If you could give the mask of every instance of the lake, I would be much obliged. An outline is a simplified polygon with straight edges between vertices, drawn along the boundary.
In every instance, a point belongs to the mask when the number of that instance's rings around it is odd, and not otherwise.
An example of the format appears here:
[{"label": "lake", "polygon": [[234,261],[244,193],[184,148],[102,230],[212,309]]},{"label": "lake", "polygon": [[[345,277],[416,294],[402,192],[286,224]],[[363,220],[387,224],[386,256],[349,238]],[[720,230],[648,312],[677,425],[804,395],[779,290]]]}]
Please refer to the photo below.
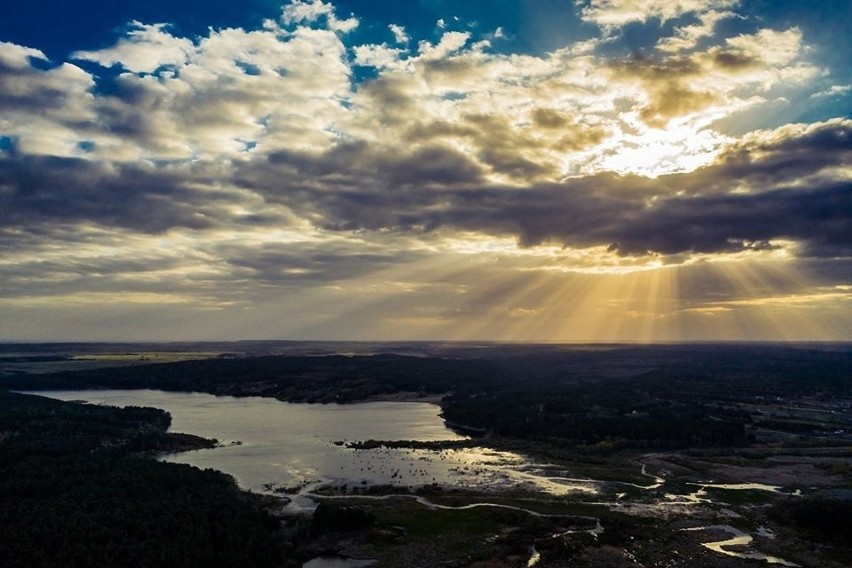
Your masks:
[{"label": "lake", "polygon": [[136,390],[68,390],[31,393],[62,400],[75,400],[118,406],[150,406],[167,410],[172,416],[171,430],[218,439],[223,445],[216,448],[171,454],[163,457],[166,461],[216,469],[234,476],[242,488],[268,493],[279,488],[296,488],[303,493],[327,484],[351,487],[384,484],[412,487],[433,483],[449,486],[483,489],[517,487],[561,494],[573,491],[596,491],[592,485],[545,474],[519,454],[482,448],[434,451],[403,449],[352,450],[334,442],[376,439],[432,441],[465,439],[446,426],[436,405],[416,402],[374,402],[342,405],[289,403],[270,398],[215,396],[207,394]]}]

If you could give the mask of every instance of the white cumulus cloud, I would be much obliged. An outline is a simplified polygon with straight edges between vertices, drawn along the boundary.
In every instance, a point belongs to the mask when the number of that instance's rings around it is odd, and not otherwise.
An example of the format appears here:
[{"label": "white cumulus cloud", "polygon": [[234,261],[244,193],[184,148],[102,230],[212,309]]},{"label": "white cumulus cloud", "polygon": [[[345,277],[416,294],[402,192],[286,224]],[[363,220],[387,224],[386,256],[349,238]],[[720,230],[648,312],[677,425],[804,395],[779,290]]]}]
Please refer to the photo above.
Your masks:
[{"label": "white cumulus cloud", "polygon": [[121,39],[115,46],[105,49],[93,51],[78,51],[71,55],[74,59],[92,61],[107,67],[118,65],[132,72],[139,73],[151,73],[163,66],[178,66],[184,64],[191,56],[194,51],[194,46],[191,40],[174,36],[168,32],[168,25],[161,23],[148,25],[134,20],[130,25],[126,37]]}]

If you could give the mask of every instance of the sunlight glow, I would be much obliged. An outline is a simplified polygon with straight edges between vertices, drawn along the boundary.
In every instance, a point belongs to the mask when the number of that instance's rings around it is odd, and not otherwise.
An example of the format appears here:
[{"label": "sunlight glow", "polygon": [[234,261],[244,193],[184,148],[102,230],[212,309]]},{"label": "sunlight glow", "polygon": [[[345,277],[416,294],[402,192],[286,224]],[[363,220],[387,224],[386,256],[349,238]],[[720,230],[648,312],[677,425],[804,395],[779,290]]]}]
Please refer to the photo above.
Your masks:
[{"label": "sunlight glow", "polygon": [[663,129],[647,126],[637,119],[633,120],[630,129],[637,134],[626,134],[609,142],[595,152],[599,157],[597,162],[593,162],[595,169],[601,171],[612,171],[623,174],[635,174],[653,178],[668,174],[690,172],[712,163],[729,139],[707,126],[712,120],[707,117],[673,120]]}]

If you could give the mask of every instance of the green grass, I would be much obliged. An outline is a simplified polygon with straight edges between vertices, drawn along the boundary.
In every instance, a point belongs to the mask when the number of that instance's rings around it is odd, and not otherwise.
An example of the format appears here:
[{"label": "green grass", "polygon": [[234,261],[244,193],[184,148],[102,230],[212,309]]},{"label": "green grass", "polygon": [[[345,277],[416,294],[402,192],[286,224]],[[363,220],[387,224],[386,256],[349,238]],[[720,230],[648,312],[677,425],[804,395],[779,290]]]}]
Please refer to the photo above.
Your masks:
[{"label": "green grass", "polygon": [[736,490],[713,488],[707,488],[707,496],[715,502],[723,502],[733,506],[764,505],[777,500],[780,496],[773,492],[758,490]]},{"label": "green grass", "polygon": [[454,534],[479,535],[489,535],[498,532],[504,525],[499,522],[491,510],[484,508],[480,508],[464,510],[431,510],[418,503],[399,501],[394,501],[392,505],[379,508],[373,507],[373,512],[377,514],[378,524],[386,526],[398,526],[404,528],[409,538],[424,539],[445,536]]}]

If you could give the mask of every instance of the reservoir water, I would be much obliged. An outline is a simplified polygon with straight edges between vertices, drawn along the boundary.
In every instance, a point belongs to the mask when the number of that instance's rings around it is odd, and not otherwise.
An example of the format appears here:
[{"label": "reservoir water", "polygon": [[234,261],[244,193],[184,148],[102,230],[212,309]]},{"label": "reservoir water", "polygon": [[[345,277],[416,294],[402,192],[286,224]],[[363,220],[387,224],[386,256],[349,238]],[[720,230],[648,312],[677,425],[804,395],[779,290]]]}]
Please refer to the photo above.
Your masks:
[{"label": "reservoir water", "polygon": [[408,440],[429,441],[465,439],[444,424],[438,406],[426,403],[406,402],[375,402],[343,405],[288,403],[269,398],[216,396],[199,393],[184,393],[147,390],[68,390],[31,393],[63,400],[75,400],[118,406],[150,406],[167,410],[172,416],[171,431],[189,433],[219,440],[221,447],[167,455],[163,460],[219,470],[234,476],[243,488],[265,493],[279,489],[303,493],[327,484],[352,487],[384,484],[408,487],[437,483],[455,487],[497,488],[520,487],[561,494],[573,491],[595,492],[594,486],[578,481],[553,477],[540,471],[519,454],[480,448],[434,451],[399,449],[352,450],[334,442],[366,440]]}]

